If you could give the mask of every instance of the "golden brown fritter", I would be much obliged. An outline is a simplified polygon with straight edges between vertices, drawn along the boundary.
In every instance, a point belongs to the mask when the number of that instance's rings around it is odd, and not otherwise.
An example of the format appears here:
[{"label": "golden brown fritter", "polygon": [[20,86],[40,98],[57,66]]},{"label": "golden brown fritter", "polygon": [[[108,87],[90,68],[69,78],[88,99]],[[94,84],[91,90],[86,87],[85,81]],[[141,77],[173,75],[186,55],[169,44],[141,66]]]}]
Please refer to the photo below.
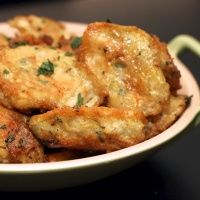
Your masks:
[{"label": "golden brown fritter", "polygon": [[33,15],[28,15],[26,16],[17,16],[10,20],[9,19],[9,24],[14,28],[15,28],[19,31],[18,36],[25,38],[30,38],[32,37],[36,41],[40,40],[41,41],[46,41],[46,43],[53,46],[57,44],[61,37],[62,38],[66,38],[66,39],[70,37],[70,34],[67,32],[66,27],[59,22],[45,17],[41,17]]},{"label": "golden brown fritter", "polygon": [[25,112],[37,109],[42,110],[50,110],[57,107],[69,106],[71,107],[84,105],[89,106],[98,106],[103,100],[105,94],[95,79],[90,73],[90,72],[80,68],[76,64],[75,56],[62,51],[40,46],[26,46],[21,46],[14,48],[3,48],[0,52],[0,86],[1,90],[0,101],[6,106]]},{"label": "golden brown fritter", "polygon": [[171,95],[170,98],[169,102],[164,106],[163,112],[156,116],[150,117],[148,124],[145,128],[146,128],[145,133],[146,131],[146,139],[150,138],[160,133],[170,127],[181,115],[184,111],[186,107],[186,101],[187,97],[182,95],[176,96]]},{"label": "golden brown fritter", "polygon": [[132,26],[124,26],[108,23],[100,23],[95,23],[89,24],[83,36],[82,43],[78,51],[77,55],[81,65],[91,70],[96,76],[99,81],[100,79],[109,93],[108,103],[110,107],[125,108],[134,109],[138,107],[144,112],[145,116],[156,115],[162,111],[162,106],[168,101],[170,93],[169,86],[162,71],[166,71],[166,74],[171,73],[169,68],[175,68],[164,44],[163,44],[154,36],[148,34],[139,28]]},{"label": "golden brown fritter", "polygon": [[54,147],[64,147],[69,149],[88,150],[93,150],[112,151],[124,148],[138,143],[144,140],[145,136],[143,130],[145,122],[146,122],[141,112],[138,112],[130,110],[125,110],[113,108],[101,107],[83,107],[79,109],[74,109],[67,107],[65,108],[52,110],[44,114],[32,116],[29,123],[30,128],[36,136],[38,138],[46,145],[51,148]]},{"label": "golden brown fritter", "polygon": [[44,162],[44,156],[42,147],[34,137],[28,127],[26,123],[27,123],[27,117],[24,116],[13,111],[7,109],[1,106],[0,107],[0,163],[33,163]]}]

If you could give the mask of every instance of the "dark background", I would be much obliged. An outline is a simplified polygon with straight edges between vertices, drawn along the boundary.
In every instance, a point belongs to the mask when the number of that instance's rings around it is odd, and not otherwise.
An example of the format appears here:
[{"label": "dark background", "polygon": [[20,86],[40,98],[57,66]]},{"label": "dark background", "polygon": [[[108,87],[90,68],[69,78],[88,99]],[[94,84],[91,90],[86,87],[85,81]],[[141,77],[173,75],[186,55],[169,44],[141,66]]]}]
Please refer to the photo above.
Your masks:
[{"label": "dark background", "polygon": [[[64,199],[89,198],[95,199],[99,198],[103,199],[107,199],[109,194],[113,199],[119,197],[125,199],[137,199],[184,200],[200,200],[200,126],[192,129],[188,130],[172,143],[137,165],[116,175],[97,182],[82,186],[54,191],[24,194],[25,193],[1,193],[1,198],[17,198],[26,199],[31,197],[36,198],[38,197],[48,199],[60,199],[64,195]],[[200,0],[105,0],[37,0],[33,1],[29,0],[24,1],[15,0],[11,1],[0,1],[0,21],[6,21],[7,19],[19,14],[34,14],[51,17],[60,20],[84,22],[103,21],[109,18],[113,22],[128,25],[135,25],[159,36],[162,40],[167,42],[175,36],[179,34],[189,34],[200,39]],[[189,67],[200,84],[200,59],[188,51],[184,51],[180,59]]]}]

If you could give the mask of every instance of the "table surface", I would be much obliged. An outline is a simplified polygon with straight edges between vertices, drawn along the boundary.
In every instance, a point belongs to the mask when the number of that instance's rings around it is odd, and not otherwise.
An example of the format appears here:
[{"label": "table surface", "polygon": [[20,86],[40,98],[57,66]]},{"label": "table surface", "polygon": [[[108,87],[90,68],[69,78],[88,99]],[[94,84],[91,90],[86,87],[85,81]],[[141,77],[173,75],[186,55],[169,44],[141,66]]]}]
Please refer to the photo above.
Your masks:
[{"label": "table surface", "polygon": [[[104,198],[108,195],[112,195],[114,198],[119,197],[127,199],[153,199],[170,200],[174,199],[183,200],[200,200],[200,159],[199,155],[200,149],[200,126],[188,131],[172,143],[137,165],[114,176],[87,185],[55,191],[28,194],[35,198],[38,195],[44,198],[57,198],[62,195],[66,196],[73,195],[73,199],[81,194],[82,197]],[[46,16],[60,20],[84,22],[86,23],[94,21],[104,21],[109,18],[113,22],[128,25],[135,25],[157,35],[164,41],[168,42],[170,39],[179,34],[189,34],[200,39],[200,1],[198,0],[118,0],[53,0],[49,1],[45,0],[25,1],[13,0],[13,2],[4,1],[0,6],[0,21],[5,21],[13,16],[20,14],[29,14],[31,13],[39,15]],[[181,57],[183,61],[191,70],[200,84],[200,59],[188,51],[185,51]],[[15,194],[11,193],[1,193],[7,197],[25,197],[19,193]]]}]

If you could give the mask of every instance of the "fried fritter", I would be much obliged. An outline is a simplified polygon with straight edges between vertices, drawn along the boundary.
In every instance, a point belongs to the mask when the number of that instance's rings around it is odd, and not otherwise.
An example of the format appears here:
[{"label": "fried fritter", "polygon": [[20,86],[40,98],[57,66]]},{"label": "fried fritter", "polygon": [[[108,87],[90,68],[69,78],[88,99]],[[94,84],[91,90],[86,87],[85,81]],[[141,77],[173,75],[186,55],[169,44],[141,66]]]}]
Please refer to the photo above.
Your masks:
[{"label": "fried fritter", "polygon": [[144,140],[145,136],[143,131],[144,125],[146,122],[142,113],[130,110],[112,108],[102,107],[83,107],[79,109],[74,109],[65,107],[67,108],[56,109],[48,112],[44,114],[32,116],[29,123],[30,128],[37,137],[46,145],[51,148],[56,147],[62,147],[70,149],[85,150],[91,150],[112,151],[124,148],[138,143]]},{"label": "fried fritter", "polygon": [[10,110],[7,109],[1,106],[0,107],[0,163],[31,163],[44,162],[44,156],[42,147],[34,137],[29,129],[29,128],[26,123],[27,123],[27,117]]},{"label": "fried fritter", "polygon": [[148,34],[139,28],[131,26],[124,26],[108,23],[98,22],[100,23],[93,23],[89,25],[84,33],[81,45],[77,53],[78,59],[82,66],[91,70],[96,75],[97,79],[102,81],[109,94],[108,104],[110,107],[134,109],[138,107],[144,112],[145,116],[156,115],[162,111],[162,107],[168,100],[170,94],[169,85],[166,81],[165,77],[163,74],[162,67],[167,61],[171,59],[164,45],[159,42],[157,38]]},{"label": "fried fritter", "polygon": [[46,47],[36,46],[21,46],[14,48],[3,48],[0,52],[0,87],[3,94],[1,95],[0,100],[5,106],[19,110],[22,112],[27,112],[33,110],[50,110],[57,107],[68,106],[72,107],[84,105],[89,106],[97,106],[102,102],[105,94],[90,73],[76,65],[76,60],[74,56],[68,53]]},{"label": "fried fritter", "polygon": [[70,37],[70,35],[64,26],[59,22],[45,17],[41,17],[33,15],[29,15],[25,16],[17,16],[10,20],[9,23],[12,27],[16,28],[19,32],[19,36],[21,36],[25,38],[32,36],[35,38],[45,40],[45,39],[49,41],[48,43],[52,43],[50,44],[53,45],[57,43],[62,37],[66,38],[66,39]]},{"label": "fried fritter", "polygon": [[181,115],[184,111],[186,107],[186,101],[187,97],[182,95],[176,96],[171,95],[170,98],[169,102],[165,105],[162,113],[156,116],[150,117],[148,124],[145,128],[146,128],[145,133],[146,131],[146,139],[150,138],[160,133],[165,130],[173,124],[177,119],[177,118],[181,116]]}]

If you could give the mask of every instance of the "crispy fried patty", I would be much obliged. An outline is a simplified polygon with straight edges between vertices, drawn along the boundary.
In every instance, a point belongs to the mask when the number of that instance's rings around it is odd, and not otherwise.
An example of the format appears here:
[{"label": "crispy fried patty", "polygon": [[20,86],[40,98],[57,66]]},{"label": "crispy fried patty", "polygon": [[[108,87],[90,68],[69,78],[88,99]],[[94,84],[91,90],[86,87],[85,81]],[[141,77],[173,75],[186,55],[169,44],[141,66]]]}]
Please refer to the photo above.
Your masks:
[{"label": "crispy fried patty", "polygon": [[69,108],[56,109],[40,115],[36,115],[31,118],[29,124],[31,129],[36,136],[46,145],[51,148],[54,147],[64,147],[69,149],[90,150],[94,150],[111,151],[116,150],[130,146],[138,143],[144,140],[144,134],[143,129],[146,122],[141,112],[137,112],[129,110],[123,110],[114,108],[100,107],[83,107],[79,109],[74,109],[67,107]]},{"label": "crispy fried patty", "polygon": [[[108,23],[100,23],[95,23],[89,24],[83,36],[83,41],[78,52],[78,59],[82,65],[91,70],[96,76],[98,80],[103,80],[102,82],[109,93],[109,97],[108,102],[110,107],[125,108],[134,109],[138,107],[144,112],[145,116],[156,115],[162,111],[162,106],[168,101],[170,93],[170,87],[168,83],[173,82],[172,70],[175,77],[176,68],[172,64],[172,60],[168,53],[165,45],[159,41],[157,37],[148,34],[139,28],[132,26],[124,26]],[[171,81],[166,82],[166,77],[163,73],[164,70]],[[177,79],[177,83],[180,80],[177,74]]]},{"label": "crispy fried patty", "polygon": [[91,74],[87,70],[81,69],[77,66],[75,57],[72,55],[62,51],[40,46],[20,46],[15,48],[3,48],[0,52],[0,86],[1,90],[0,101],[6,106],[25,112],[36,109],[45,110],[50,110],[57,107],[69,106],[71,107],[84,105],[89,106],[98,106],[103,101],[104,93]]},{"label": "crispy fried patty", "polygon": [[54,47],[56,43],[62,38],[69,38],[70,36],[69,32],[65,29],[67,28],[59,22],[49,18],[45,17],[41,17],[33,15],[29,15],[25,16],[21,15],[22,16],[17,16],[10,20],[9,19],[9,23],[14,29],[15,27],[18,31],[18,36],[20,36],[24,38],[28,38],[29,36],[33,37],[37,39],[44,39],[49,41],[46,43],[53,45]]}]

